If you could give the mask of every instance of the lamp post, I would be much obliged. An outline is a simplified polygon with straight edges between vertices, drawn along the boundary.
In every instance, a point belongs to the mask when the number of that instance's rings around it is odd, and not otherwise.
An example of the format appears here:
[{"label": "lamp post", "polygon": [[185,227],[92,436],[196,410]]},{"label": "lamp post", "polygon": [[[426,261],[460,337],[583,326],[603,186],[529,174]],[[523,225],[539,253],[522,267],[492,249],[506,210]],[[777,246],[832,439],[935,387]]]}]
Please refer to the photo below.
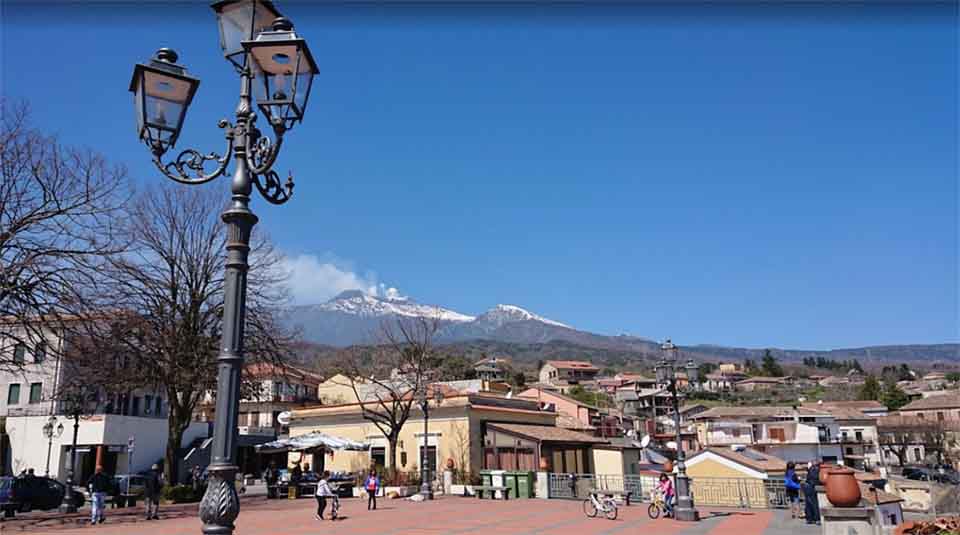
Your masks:
[{"label": "lamp post", "polygon": [[66,496],[63,497],[63,503],[59,508],[65,513],[77,513],[77,504],[74,500],[73,488],[74,480],[73,482],[74,470],[77,465],[77,435],[80,430],[80,415],[83,411],[83,396],[74,394],[65,399],[70,416],[73,421],[73,440],[70,446],[70,465],[67,469],[67,480],[65,484],[67,488]]},{"label": "lamp post", "polygon": [[[424,425],[423,442],[421,460],[421,476],[422,480],[420,493],[425,499],[430,500],[434,498],[430,481],[430,473],[427,462],[428,448],[428,435],[429,401],[430,403],[429,389],[425,387],[423,390],[420,402],[424,417]],[[443,394],[439,387],[435,387],[433,398],[438,408],[443,399]]]},{"label": "lamp post", "polygon": [[655,367],[658,384],[668,384],[668,390],[671,394],[674,407],[674,421],[676,434],[677,452],[676,458],[677,474],[676,478],[677,500],[677,505],[675,509],[675,519],[682,521],[699,521],[699,514],[694,507],[693,499],[690,493],[690,483],[685,470],[685,455],[682,440],[676,371],[681,368],[686,371],[688,384],[694,384],[698,379],[699,370],[691,359],[685,366],[678,364],[678,348],[668,338],[661,346],[664,356],[660,363]]},{"label": "lamp post", "polygon": [[49,473],[53,437],[59,438],[63,434],[64,428],[63,423],[58,423],[57,416],[50,416],[47,422],[42,429],[43,435],[48,439],[48,449],[46,458],[45,473],[45,477],[49,477],[50,471]]},{"label": "lamp post", "polygon": [[[222,155],[185,148],[174,160],[164,163],[163,156],[177,142],[185,115],[200,82],[187,73],[173,50],[163,48],[148,63],[136,65],[129,89],[134,95],[139,139],[152,151],[154,165],[167,177],[179,183],[190,185],[203,184],[225,174],[232,157],[237,159],[231,185],[231,203],[222,215],[228,237],[220,352],[218,359],[216,413],[209,484],[200,505],[202,532],[209,535],[232,535],[239,510],[239,501],[235,486],[240,378],[244,355],[244,323],[250,234],[258,219],[249,206],[254,186],[266,201],[278,205],[287,202],[293,194],[292,176],[284,184],[273,169],[285,134],[303,119],[313,78],[318,69],[305,41],[294,32],[292,23],[281,15],[270,0],[223,0],[211,5],[217,16],[222,53],[240,76],[239,102],[235,111],[236,125],[223,118],[217,125],[224,131],[227,147]],[[273,134],[272,140],[257,128],[253,98]]]}]

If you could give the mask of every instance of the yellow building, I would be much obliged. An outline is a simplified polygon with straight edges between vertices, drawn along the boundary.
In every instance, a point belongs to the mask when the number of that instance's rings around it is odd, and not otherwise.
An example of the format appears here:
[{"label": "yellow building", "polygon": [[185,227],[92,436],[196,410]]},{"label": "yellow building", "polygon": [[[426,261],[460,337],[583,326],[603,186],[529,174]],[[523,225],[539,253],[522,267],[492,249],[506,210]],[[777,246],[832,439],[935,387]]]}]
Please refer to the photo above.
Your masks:
[{"label": "yellow building", "polygon": [[787,464],[781,459],[750,449],[736,449],[712,447],[700,451],[689,458],[686,462],[686,473],[691,479],[691,490],[701,503],[719,506],[742,507],[769,507],[770,492],[783,478]]},{"label": "yellow building", "polygon": [[[543,457],[550,466],[555,463],[584,471],[592,471],[591,446],[604,440],[555,427],[557,413],[540,409],[535,401],[478,393],[449,395],[438,406],[434,400],[430,402],[427,440],[426,461],[430,470],[445,466],[449,458],[457,469],[473,472],[488,468],[536,471]],[[385,467],[390,465],[387,439],[374,423],[364,418],[359,403],[347,403],[292,411],[290,426],[291,438],[317,430],[336,436],[370,444],[370,452],[338,452],[321,458],[305,459],[315,469],[356,472],[374,465]],[[397,470],[407,472],[419,470],[424,440],[424,422],[419,405],[415,402],[398,438],[396,456]],[[298,453],[290,461],[299,459]]]}]

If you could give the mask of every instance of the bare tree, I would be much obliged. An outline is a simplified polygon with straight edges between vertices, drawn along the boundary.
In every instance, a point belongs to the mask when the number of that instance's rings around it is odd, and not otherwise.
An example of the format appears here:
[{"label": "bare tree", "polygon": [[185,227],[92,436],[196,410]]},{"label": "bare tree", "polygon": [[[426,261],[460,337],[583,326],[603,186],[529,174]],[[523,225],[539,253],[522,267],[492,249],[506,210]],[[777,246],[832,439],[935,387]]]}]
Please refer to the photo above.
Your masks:
[{"label": "bare tree", "polygon": [[421,397],[426,394],[429,384],[435,380],[440,361],[434,347],[434,339],[441,324],[434,318],[418,317],[398,320],[394,323],[382,325],[382,334],[385,344],[369,348],[355,348],[348,352],[339,367],[342,374],[348,377],[357,402],[360,406],[363,418],[371,422],[387,438],[389,466],[396,471],[396,453],[400,432],[409,418],[411,410]]},{"label": "bare tree", "polygon": [[930,421],[914,417],[907,417],[900,415],[892,415],[878,419],[878,441],[882,450],[889,451],[898,458],[898,464],[903,467],[909,460],[909,447],[923,447],[925,455],[935,454],[939,463],[951,458],[958,444],[957,437],[960,433],[960,426],[954,422],[938,421]]},{"label": "bare tree", "polygon": [[[43,134],[31,126],[26,104],[13,105],[3,102],[0,106],[0,254],[0,317],[3,321],[4,350],[0,352],[0,369],[22,366],[11,347],[43,344],[53,323],[61,330],[73,326],[61,323],[81,312],[76,293],[88,286],[105,256],[120,251],[123,245],[116,232],[115,220],[128,196],[125,186],[126,170],[121,166],[110,166],[104,157],[92,151],[65,147],[54,137]],[[45,351],[52,354],[60,350],[60,346],[50,345]]]},{"label": "bare tree", "polygon": [[[165,468],[168,481],[177,482],[176,453],[198,405],[215,391],[217,357],[221,329],[224,286],[226,236],[218,216],[221,206],[216,192],[174,187],[149,190],[130,205],[121,231],[131,245],[129,251],[111,256],[99,279],[96,308],[125,311],[114,318],[113,327],[123,333],[110,341],[119,345],[116,354],[131,357],[136,377],[125,376],[125,384],[141,388],[155,388],[165,392],[169,405]],[[250,362],[264,362],[282,367],[289,355],[293,335],[281,327],[276,320],[279,307],[286,303],[287,295],[279,254],[262,234],[255,234],[251,250],[246,317],[245,352]]]}]

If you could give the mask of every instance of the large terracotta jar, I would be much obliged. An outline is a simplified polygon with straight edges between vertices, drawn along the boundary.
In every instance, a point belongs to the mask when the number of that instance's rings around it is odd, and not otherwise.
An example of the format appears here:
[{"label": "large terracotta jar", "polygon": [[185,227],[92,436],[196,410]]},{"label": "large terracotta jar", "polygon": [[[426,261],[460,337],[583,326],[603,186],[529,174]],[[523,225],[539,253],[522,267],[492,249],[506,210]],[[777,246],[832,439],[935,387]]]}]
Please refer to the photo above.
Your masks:
[{"label": "large terracotta jar", "polygon": [[861,496],[861,490],[852,470],[841,468],[834,468],[831,472],[826,482],[826,495],[829,502],[836,507],[854,507],[859,504]]},{"label": "large terracotta jar", "polygon": [[819,481],[821,485],[825,485],[827,481],[831,471],[837,468],[832,465],[826,464],[822,464],[819,469]]}]

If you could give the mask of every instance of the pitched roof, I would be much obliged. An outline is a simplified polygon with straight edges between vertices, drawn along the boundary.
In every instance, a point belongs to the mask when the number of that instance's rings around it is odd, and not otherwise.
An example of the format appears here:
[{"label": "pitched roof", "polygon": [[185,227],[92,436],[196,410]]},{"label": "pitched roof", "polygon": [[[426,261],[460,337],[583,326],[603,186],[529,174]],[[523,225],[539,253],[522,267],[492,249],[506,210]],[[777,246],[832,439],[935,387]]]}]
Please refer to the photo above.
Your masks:
[{"label": "pitched roof", "polygon": [[823,411],[832,414],[835,418],[843,420],[873,419],[874,415],[869,415],[864,412],[868,410],[881,411],[887,410],[885,406],[876,401],[836,401],[830,402],[804,404],[803,408]]},{"label": "pitched roof", "polygon": [[750,377],[738,382],[735,384],[754,383],[780,384],[784,382],[784,378],[772,377]]},{"label": "pitched roof", "polygon": [[765,418],[782,417],[805,416],[830,416],[829,412],[802,407],[795,408],[787,406],[723,406],[721,407],[714,407],[693,417],[695,419],[726,418]]},{"label": "pitched roof", "polygon": [[742,451],[735,451],[729,448],[715,447],[709,447],[694,455],[690,458],[692,459],[706,452],[709,452],[742,465],[765,473],[774,472],[784,472],[786,469],[786,462],[778,457],[773,456],[748,448]]},{"label": "pitched roof", "polygon": [[934,395],[914,401],[905,406],[900,409],[901,412],[905,411],[939,409],[945,409],[960,408],[960,393],[952,394]]},{"label": "pitched roof", "polygon": [[542,442],[585,443],[595,444],[606,443],[606,440],[581,433],[568,429],[557,427],[531,425],[525,424],[489,423],[488,427]]},{"label": "pitched roof", "polygon": [[569,369],[592,370],[600,370],[589,362],[583,361],[573,361],[553,360],[545,361],[545,365],[550,365],[558,369]]}]

